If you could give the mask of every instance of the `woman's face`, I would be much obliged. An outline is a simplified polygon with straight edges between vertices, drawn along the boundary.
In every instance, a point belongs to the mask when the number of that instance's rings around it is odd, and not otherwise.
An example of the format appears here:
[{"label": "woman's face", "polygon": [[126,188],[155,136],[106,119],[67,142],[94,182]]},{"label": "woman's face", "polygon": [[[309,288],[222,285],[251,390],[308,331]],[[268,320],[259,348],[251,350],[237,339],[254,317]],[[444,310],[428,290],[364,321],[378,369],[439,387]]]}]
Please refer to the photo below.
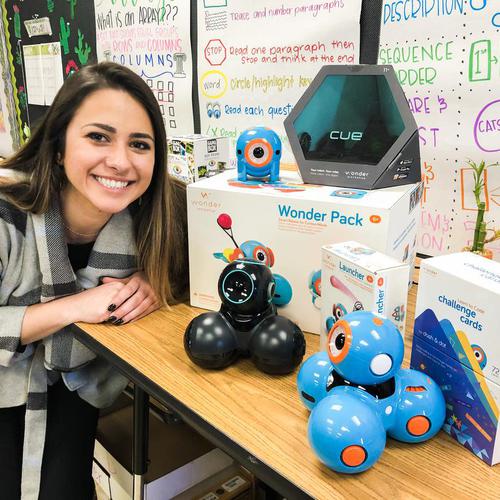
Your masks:
[{"label": "woman's face", "polygon": [[120,212],[145,192],[151,182],[155,158],[155,148],[153,127],[150,118],[141,104],[124,91],[113,89],[101,89],[89,95],[77,110],[66,131],[65,151],[62,159],[65,172],[69,182],[65,189],[66,194],[71,194],[71,199],[77,201],[81,210],[95,209],[108,214]]}]

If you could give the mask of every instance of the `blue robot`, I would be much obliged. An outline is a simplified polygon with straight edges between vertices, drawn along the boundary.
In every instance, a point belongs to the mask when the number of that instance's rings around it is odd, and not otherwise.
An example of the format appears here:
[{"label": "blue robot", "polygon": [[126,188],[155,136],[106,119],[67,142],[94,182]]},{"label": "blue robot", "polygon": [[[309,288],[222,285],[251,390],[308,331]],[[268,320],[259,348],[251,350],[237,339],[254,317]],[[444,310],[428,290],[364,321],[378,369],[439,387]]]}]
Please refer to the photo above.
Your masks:
[{"label": "blue robot", "polygon": [[310,444],[320,460],[335,471],[346,473],[355,473],[365,471],[377,461],[385,447],[386,435],[401,441],[412,443],[424,441],[434,436],[445,422],[445,402],[440,387],[427,375],[412,369],[401,369],[404,351],[404,344],[398,329],[388,320],[366,311],[356,311],[346,315],[334,324],[328,336],[326,352],[316,353],[304,362],[298,375],[298,389],[301,400],[311,412],[308,425],[308,436]]},{"label": "blue robot", "polygon": [[274,183],[279,181],[279,170],[281,154],[281,141],[275,132],[265,127],[256,127],[243,131],[237,141],[236,147],[237,153],[237,159],[238,181],[246,182],[248,174],[249,176],[260,178],[269,176],[269,182]]}]

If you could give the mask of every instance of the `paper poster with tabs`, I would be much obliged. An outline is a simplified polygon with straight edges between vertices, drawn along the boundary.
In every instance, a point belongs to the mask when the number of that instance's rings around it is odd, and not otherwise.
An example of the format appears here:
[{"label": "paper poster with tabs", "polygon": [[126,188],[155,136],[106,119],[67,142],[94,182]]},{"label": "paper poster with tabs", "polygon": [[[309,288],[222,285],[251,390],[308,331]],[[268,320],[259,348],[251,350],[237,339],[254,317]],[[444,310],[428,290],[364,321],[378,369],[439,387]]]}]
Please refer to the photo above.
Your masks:
[{"label": "paper poster with tabs", "polygon": [[198,0],[198,69],[201,127],[201,131],[212,136],[227,136],[231,138],[230,152],[233,159],[236,140],[242,131],[253,126],[267,126],[277,132],[283,143],[282,163],[295,163],[283,125],[283,121],[323,65],[331,64],[357,64],[359,59],[361,0],[333,0],[322,2],[295,0],[280,3],[273,0],[255,0],[249,3],[233,0]]},{"label": "paper poster with tabs", "polygon": [[110,60],[131,68],[146,81],[154,93],[160,105],[168,135],[193,133],[192,84],[192,63],[190,37],[190,2],[175,0],[160,2],[152,2],[148,0],[137,0],[130,2],[111,0],[95,0],[96,38],[98,61]]},{"label": "paper poster with tabs", "polygon": [[479,200],[485,202],[486,244],[487,254],[500,261],[500,166],[494,164],[500,160],[500,46],[498,42],[500,23],[500,2],[492,0],[435,0],[409,1],[383,0],[378,64],[393,64],[418,126],[424,187],[417,251],[430,256],[459,251],[472,245],[478,210],[474,189],[474,172],[469,162],[479,165],[482,160],[487,166],[479,192]]}]

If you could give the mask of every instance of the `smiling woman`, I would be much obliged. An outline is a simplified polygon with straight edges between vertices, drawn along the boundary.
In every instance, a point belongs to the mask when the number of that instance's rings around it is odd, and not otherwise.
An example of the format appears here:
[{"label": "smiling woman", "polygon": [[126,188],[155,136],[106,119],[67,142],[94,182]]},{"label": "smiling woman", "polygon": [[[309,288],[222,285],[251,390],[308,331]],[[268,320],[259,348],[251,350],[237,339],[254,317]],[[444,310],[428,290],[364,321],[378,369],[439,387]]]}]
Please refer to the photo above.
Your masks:
[{"label": "smiling woman", "polygon": [[65,142],[72,145],[59,159],[68,181],[61,195],[65,221],[70,232],[69,239],[78,242],[77,234],[96,234],[113,214],[121,211],[144,194],[152,179],[155,157],[155,143],[153,127],[147,113],[141,104],[124,91],[109,88],[96,91],[85,100],[75,114],[67,129]]},{"label": "smiling woman", "polygon": [[75,340],[66,326],[78,321],[93,323],[108,322],[118,325],[136,320],[181,296],[187,285],[185,194],[181,186],[172,182],[166,174],[166,137],[159,106],[147,84],[131,70],[113,63],[104,63],[84,68],[67,79],[31,140],[0,166],[14,172],[8,183],[0,183],[0,468],[2,472],[2,499],[91,499],[93,494],[91,467],[98,408],[110,404],[128,382]]}]

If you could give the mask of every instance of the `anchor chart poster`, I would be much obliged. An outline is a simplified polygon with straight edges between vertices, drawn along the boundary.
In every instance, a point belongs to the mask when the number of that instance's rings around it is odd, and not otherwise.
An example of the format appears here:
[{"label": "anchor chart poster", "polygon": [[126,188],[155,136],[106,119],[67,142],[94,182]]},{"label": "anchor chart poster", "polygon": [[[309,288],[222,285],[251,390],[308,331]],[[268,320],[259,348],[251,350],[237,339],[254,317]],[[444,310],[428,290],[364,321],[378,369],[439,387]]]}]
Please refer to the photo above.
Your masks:
[{"label": "anchor chart poster", "polygon": [[118,1],[114,0],[95,0],[96,38],[98,61],[110,60],[131,68],[147,82],[158,100],[168,134],[193,134],[192,87],[192,63],[190,37],[190,2],[179,0],[152,2],[148,0]]},{"label": "anchor chart poster", "polygon": [[198,85],[200,102],[201,132],[213,136],[221,135],[231,137],[233,147],[242,130],[256,126],[267,126],[277,132],[283,143],[282,162],[294,162],[283,126],[283,121],[321,67],[327,64],[357,64],[359,57],[361,0],[333,0],[327,1],[291,0],[284,2],[269,0],[256,0],[249,2],[230,0],[198,0]]},{"label": "anchor chart poster", "polygon": [[417,251],[430,256],[461,250],[472,243],[478,206],[473,192],[474,184],[473,171],[468,161],[478,164],[484,160],[487,166],[479,199],[485,202],[486,208],[484,219],[487,223],[486,247],[495,260],[500,260],[500,165],[495,165],[500,159],[500,2],[496,0],[384,0],[382,10],[379,64],[393,64],[419,127],[423,178],[425,183]]}]

